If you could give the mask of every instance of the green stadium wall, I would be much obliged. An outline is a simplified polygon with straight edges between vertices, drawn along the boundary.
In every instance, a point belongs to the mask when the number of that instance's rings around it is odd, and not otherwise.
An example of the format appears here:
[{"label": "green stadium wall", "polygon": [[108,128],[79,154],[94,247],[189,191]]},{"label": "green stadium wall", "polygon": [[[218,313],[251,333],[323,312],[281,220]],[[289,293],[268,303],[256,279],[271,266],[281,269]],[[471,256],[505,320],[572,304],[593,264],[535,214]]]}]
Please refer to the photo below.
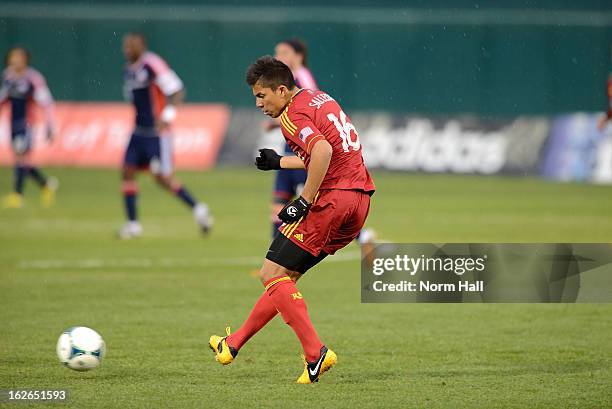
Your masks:
[{"label": "green stadium wall", "polygon": [[314,1],[307,7],[250,6],[248,2],[234,2],[232,6],[217,4],[175,6],[162,1],[146,5],[102,3],[86,4],[82,2],[0,3],[0,50],[5,51],[14,44],[23,44],[32,51],[34,65],[44,73],[57,99],[81,101],[116,101],[122,98],[122,57],[120,47],[122,34],[131,30],[142,31],[148,36],[151,49],[165,57],[185,81],[190,102],[224,102],[234,107],[252,106],[254,100],[244,82],[244,73],[248,64],[260,55],[272,53],[277,40],[293,36],[303,37],[310,46],[311,67],[320,87],[334,96],[349,110],[373,110],[435,114],[475,113],[495,117],[603,110],[606,105],[606,81],[610,66],[610,44],[612,40],[612,12],[606,2],[590,0],[576,6],[575,1],[536,2],[539,7],[521,8],[524,2],[509,1],[504,9],[480,8],[472,2],[379,2],[374,9],[363,2],[327,7],[323,1]]}]

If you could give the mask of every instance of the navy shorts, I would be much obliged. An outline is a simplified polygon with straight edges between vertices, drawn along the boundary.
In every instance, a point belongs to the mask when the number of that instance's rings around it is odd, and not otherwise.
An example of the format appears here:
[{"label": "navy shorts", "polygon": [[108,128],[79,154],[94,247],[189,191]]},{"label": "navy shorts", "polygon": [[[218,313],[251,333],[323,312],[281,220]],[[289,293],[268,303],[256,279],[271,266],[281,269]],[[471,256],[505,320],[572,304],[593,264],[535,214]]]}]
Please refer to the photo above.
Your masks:
[{"label": "navy shorts", "polygon": [[149,169],[152,174],[161,175],[169,175],[173,173],[172,152],[172,141],[170,137],[144,136],[134,133],[131,137],[125,154],[124,165],[144,169]]},{"label": "navy shorts", "polygon": [[274,199],[275,203],[285,204],[294,197],[300,194],[306,181],[307,173],[304,169],[282,169],[277,171],[276,175],[274,191]]}]

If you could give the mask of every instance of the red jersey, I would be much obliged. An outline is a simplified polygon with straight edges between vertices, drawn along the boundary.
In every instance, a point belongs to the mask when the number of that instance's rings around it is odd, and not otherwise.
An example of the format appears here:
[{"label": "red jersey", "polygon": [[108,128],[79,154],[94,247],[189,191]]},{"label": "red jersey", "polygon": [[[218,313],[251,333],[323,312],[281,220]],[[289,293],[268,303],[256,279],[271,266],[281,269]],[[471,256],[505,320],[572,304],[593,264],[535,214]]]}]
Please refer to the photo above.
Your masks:
[{"label": "red jersey", "polygon": [[288,144],[297,156],[304,161],[306,171],[310,163],[310,153],[313,147],[318,141],[324,139],[332,146],[332,155],[328,170],[319,189],[360,190],[372,194],[376,189],[363,160],[362,151],[357,132],[349,118],[334,99],[324,92],[305,89],[300,89],[294,96],[280,117],[282,133]]}]

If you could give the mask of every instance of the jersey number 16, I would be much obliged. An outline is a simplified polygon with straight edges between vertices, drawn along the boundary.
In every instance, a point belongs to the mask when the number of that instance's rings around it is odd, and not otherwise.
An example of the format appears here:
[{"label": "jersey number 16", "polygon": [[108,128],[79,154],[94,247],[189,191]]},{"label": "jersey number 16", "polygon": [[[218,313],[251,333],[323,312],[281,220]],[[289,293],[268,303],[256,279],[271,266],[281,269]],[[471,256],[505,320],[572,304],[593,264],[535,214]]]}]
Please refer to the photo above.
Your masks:
[{"label": "jersey number 16", "polygon": [[[360,144],[359,137],[355,127],[351,122],[347,121],[347,116],[341,109],[340,114],[340,120],[332,113],[327,114],[328,119],[333,122],[339,133],[342,140],[342,145],[344,152],[349,152],[349,146],[355,151],[359,150]],[[355,139],[351,139],[351,131],[355,134]]]}]

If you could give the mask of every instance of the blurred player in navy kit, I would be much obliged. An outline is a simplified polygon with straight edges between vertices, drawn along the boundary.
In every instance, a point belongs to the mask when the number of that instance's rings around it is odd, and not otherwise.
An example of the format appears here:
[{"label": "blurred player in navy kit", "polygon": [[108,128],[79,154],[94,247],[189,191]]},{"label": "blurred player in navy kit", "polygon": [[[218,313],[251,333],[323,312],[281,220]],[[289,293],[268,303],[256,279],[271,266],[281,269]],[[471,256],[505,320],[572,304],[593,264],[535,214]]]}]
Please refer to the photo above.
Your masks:
[{"label": "blurred player in navy kit", "polygon": [[24,47],[15,47],[7,52],[5,59],[5,69],[2,75],[2,83],[0,89],[0,107],[6,105],[10,106],[11,141],[15,157],[14,178],[14,191],[4,198],[3,203],[4,208],[20,208],[23,204],[23,193],[26,176],[31,176],[41,188],[41,202],[43,206],[48,207],[53,203],[55,194],[58,184],[55,178],[47,178],[40,169],[32,164],[29,158],[33,142],[32,127],[34,120],[36,104],[43,109],[46,125],[46,134],[49,141],[53,138],[55,130],[53,111],[54,105],[52,97],[43,75],[29,65],[30,55]]},{"label": "blurred player in navy kit", "polygon": [[171,125],[176,117],[176,106],[182,102],[185,93],[182,81],[161,57],[147,50],[146,40],[141,33],[128,33],[123,40],[123,51],[127,62],[124,73],[124,90],[126,98],[133,103],[135,110],[135,127],[126,151],[122,173],[123,183],[122,189],[128,221],[119,232],[120,237],[127,239],[142,235],[142,225],[138,222],[136,205],[138,188],[135,177],[139,169],[149,169],[159,185],[171,192],[180,200],[192,209],[193,215],[203,232],[208,232],[212,223],[207,204],[198,202],[174,176],[172,149]]}]

